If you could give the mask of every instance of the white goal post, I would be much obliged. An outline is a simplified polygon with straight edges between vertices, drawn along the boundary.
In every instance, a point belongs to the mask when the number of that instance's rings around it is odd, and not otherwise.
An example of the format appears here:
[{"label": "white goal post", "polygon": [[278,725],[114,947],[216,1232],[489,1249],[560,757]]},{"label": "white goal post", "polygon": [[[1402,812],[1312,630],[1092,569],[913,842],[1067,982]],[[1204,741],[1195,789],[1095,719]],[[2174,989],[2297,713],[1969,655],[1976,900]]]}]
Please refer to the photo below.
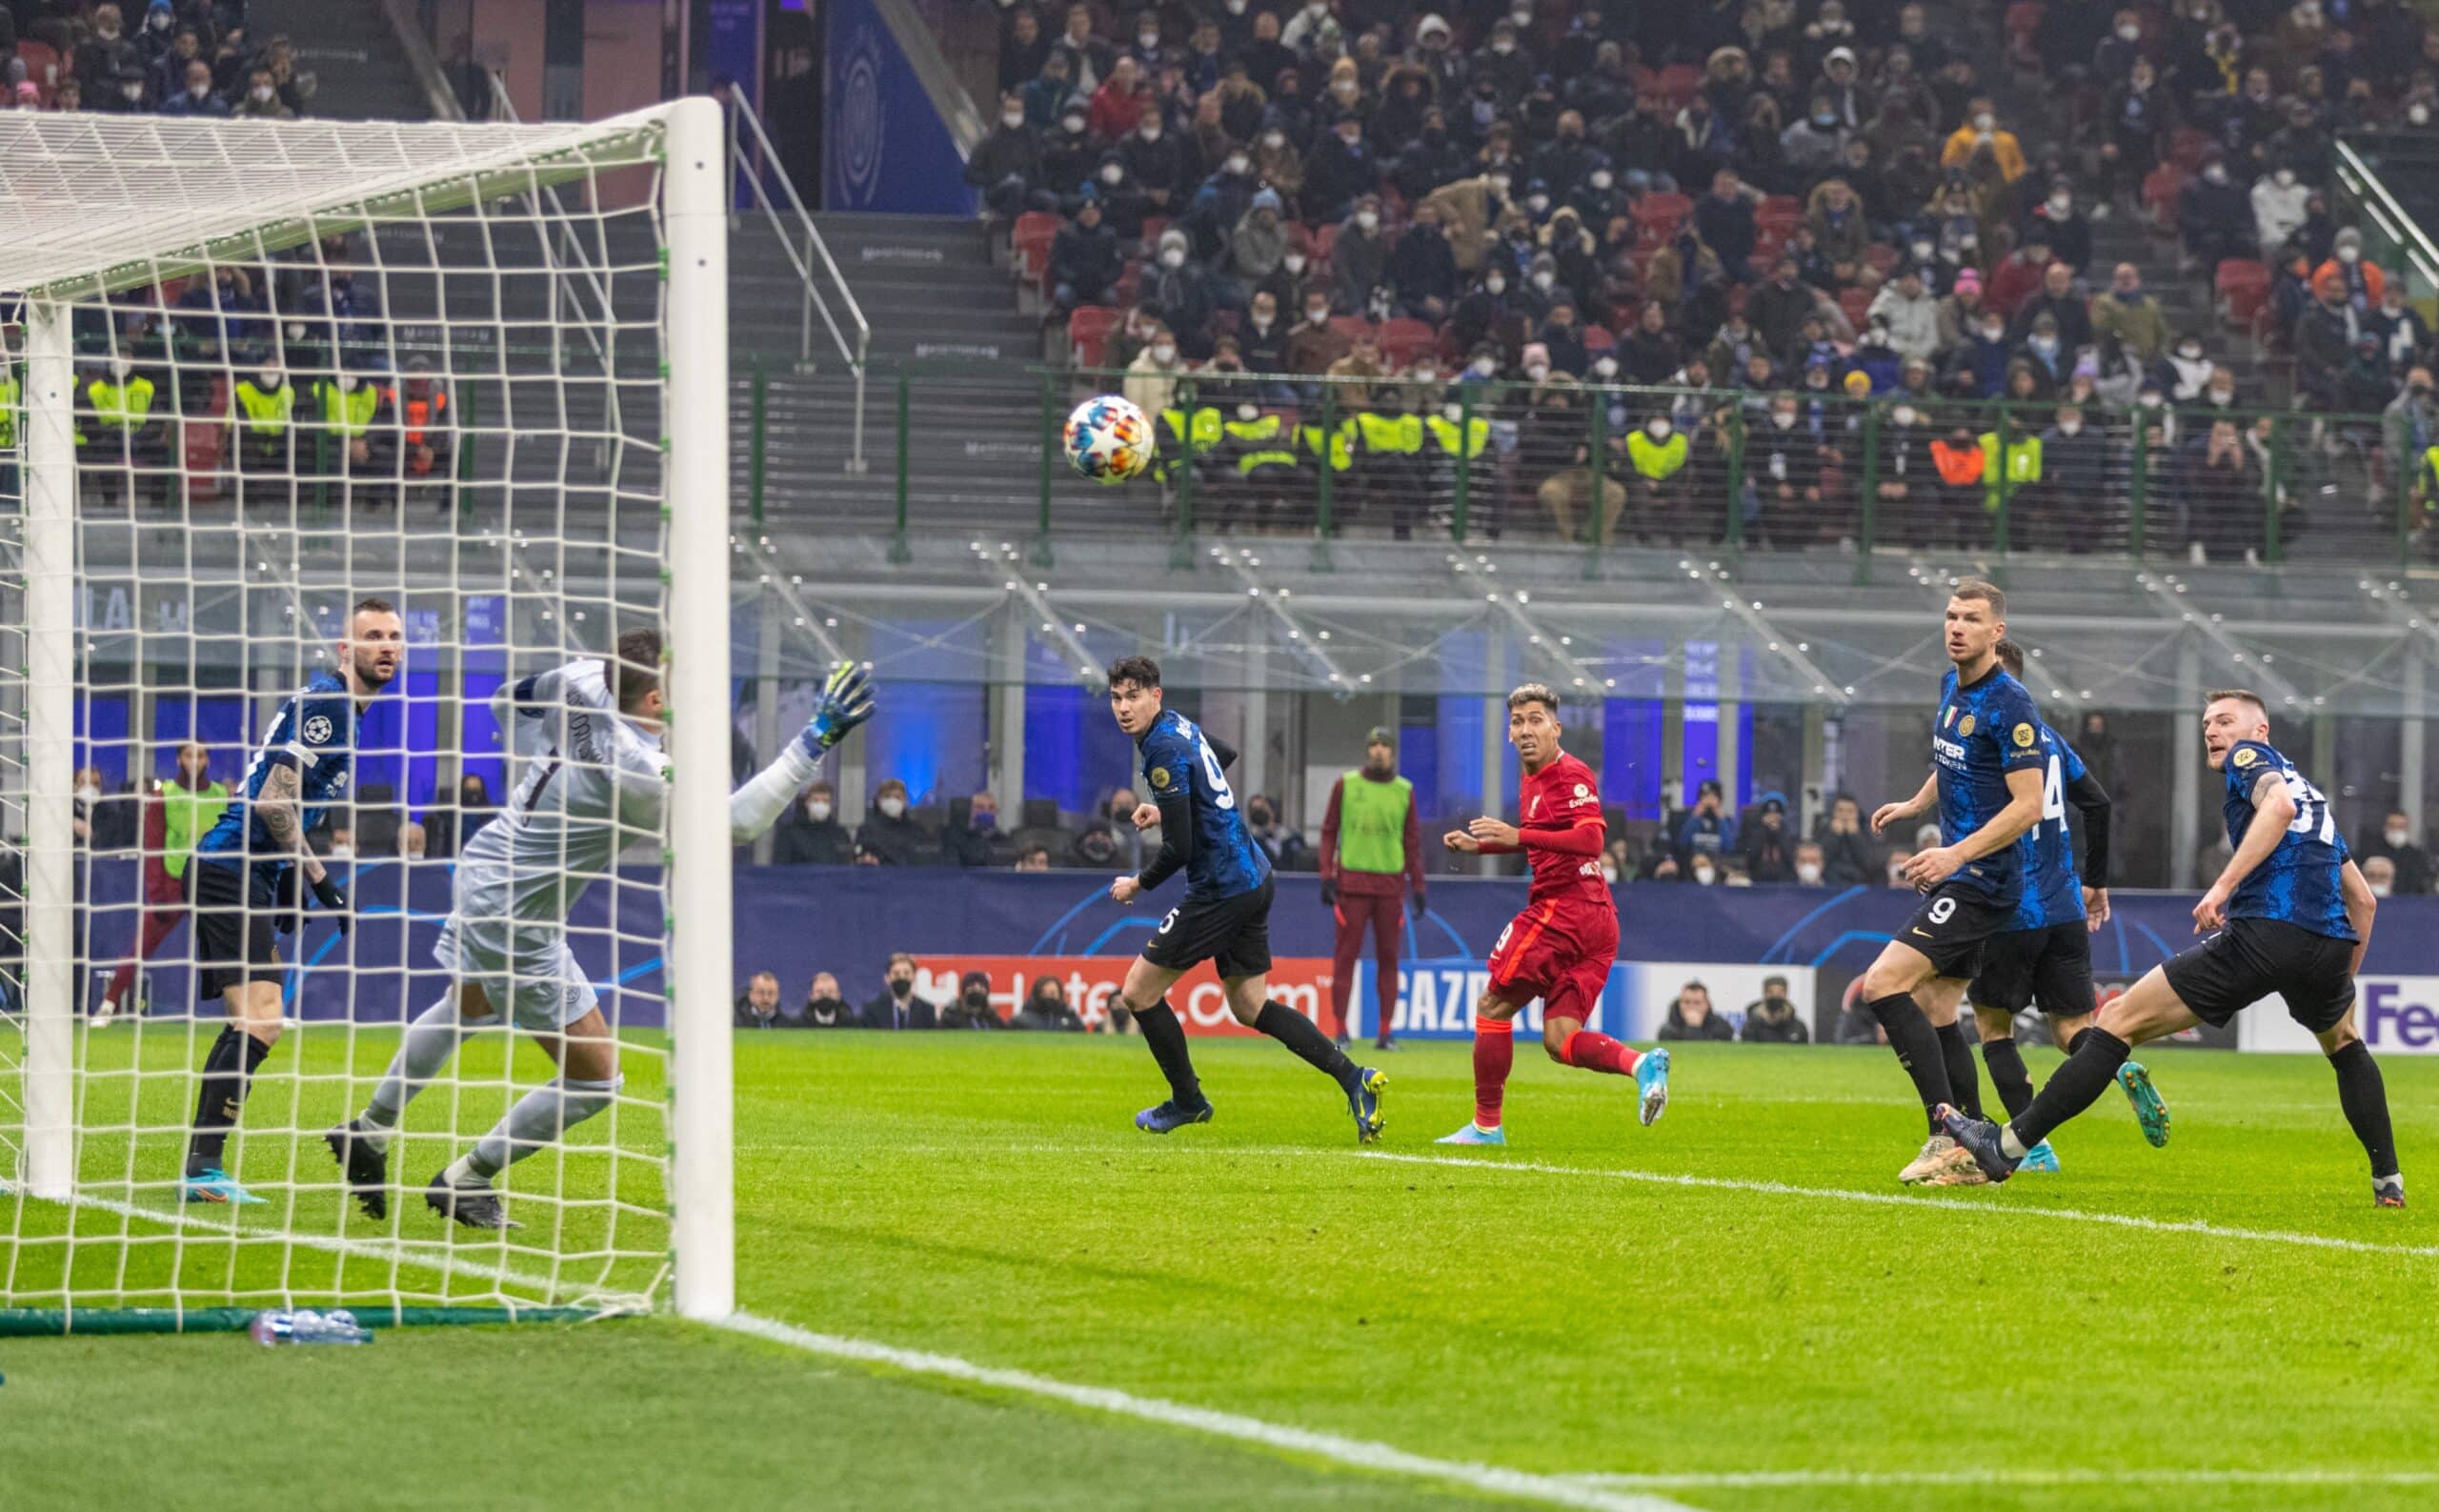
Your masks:
[{"label": "white goal post", "polygon": [[[665,1307],[708,1320],[733,1312],[727,148],[720,106],[695,97],[595,123],[482,124],[216,120],[0,111],[0,378],[14,381],[16,414],[0,429],[0,904],[23,918],[0,1004],[0,1311],[57,1322],[145,1308],[184,1327],[208,1309],[338,1302],[372,1308]],[[462,773],[514,766],[486,733],[491,687],[609,650],[621,628],[662,631],[670,790],[658,835],[636,834],[569,938],[620,1036],[628,1087],[603,1119],[505,1182],[525,1230],[497,1240],[451,1235],[420,1200],[425,1153],[461,1144],[514,1092],[552,1074],[529,1045],[474,1034],[405,1121],[384,1220],[356,1212],[320,1139],[333,1114],[359,1106],[409,1018],[444,983],[429,955],[449,886],[438,857],[355,856],[372,831],[419,832],[418,802],[463,829]],[[161,869],[149,838],[110,854],[106,809],[149,810],[172,752],[233,709],[209,756],[232,788],[285,696],[332,664],[333,635],[371,595],[398,603],[411,644],[378,751],[369,733],[334,862],[386,901],[342,938],[312,915],[281,942],[292,1009],[246,1106],[234,1142],[260,1207],[182,1204],[175,1174],[205,1049],[222,1021],[173,961],[193,959],[191,921],[150,962],[130,941],[154,896],[127,893]],[[190,985],[104,1027],[91,1017],[105,973],[133,963],[138,1005],[154,971]],[[77,789],[90,765],[136,790],[95,802]],[[375,809],[370,769],[393,778]]]}]

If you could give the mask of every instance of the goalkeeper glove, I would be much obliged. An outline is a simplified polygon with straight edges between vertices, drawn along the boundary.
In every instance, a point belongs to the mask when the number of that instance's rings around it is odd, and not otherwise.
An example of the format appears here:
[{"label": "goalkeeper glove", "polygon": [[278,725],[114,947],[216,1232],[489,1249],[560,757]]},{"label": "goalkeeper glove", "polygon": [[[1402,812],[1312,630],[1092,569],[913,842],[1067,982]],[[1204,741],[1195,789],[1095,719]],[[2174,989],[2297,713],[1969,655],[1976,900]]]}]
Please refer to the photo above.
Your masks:
[{"label": "goalkeeper glove", "polygon": [[352,924],[348,896],[338,882],[327,873],[310,882],[319,909],[330,916],[342,935],[350,932]]},{"label": "goalkeeper glove", "polygon": [[875,712],[870,663],[840,662],[835,667],[825,684],[813,717],[798,736],[798,742],[810,757],[817,760],[857,726],[869,719]]}]

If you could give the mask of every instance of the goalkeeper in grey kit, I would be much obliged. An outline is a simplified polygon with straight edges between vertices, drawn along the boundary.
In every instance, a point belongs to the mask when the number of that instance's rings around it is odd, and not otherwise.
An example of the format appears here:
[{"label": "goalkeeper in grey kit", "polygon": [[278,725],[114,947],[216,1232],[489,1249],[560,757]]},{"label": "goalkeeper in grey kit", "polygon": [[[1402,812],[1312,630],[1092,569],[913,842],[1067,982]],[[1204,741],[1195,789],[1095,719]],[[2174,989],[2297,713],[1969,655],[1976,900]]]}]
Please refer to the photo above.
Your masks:
[{"label": "goalkeeper in grey kit", "polygon": [[[558,1067],[559,1078],[526,1094],[490,1132],[431,1180],[425,1198],[433,1210],[471,1229],[514,1229],[492,1185],[501,1171],[611,1106],[622,1084],[615,1038],[565,938],[567,912],[594,880],[610,874],[629,839],[658,834],[669,788],[659,740],[664,709],[659,632],[642,629],[620,636],[614,658],[579,660],[501,689],[494,708],[526,771],[514,799],[460,854],[452,910],[434,955],[453,979],[447,996],[416,1017],[362,1114],[325,1136],[355,1199],[373,1219],[387,1211],[386,1153],[407,1103],[443,1069],[466,1031],[493,1026],[504,1010],[515,1027],[534,1033]],[[874,712],[869,665],[840,664],[831,673],[812,719],[769,766],[732,793],[732,843],[746,844],[767,830],[815,774],[817,760]]]}]

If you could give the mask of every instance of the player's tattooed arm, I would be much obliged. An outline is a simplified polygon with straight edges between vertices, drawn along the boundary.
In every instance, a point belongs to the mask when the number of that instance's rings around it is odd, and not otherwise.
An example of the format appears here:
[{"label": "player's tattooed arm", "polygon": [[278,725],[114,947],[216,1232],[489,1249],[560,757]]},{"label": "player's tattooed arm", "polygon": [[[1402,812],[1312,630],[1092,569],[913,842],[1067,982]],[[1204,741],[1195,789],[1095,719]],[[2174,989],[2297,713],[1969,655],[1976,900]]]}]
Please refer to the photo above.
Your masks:
[{"label": "player's tattooed arm", "polygon": [[253,802],[265,831],[280,850],[298,854],[308,880],[319,882],[324,875],[320,860],[304,845],[301,824],[301,770],[290,762],[274,762],[265,774],[261,791]]},{"label": "player's tattooed arm", "polygon": [[2197,934],[2205,934],[2225,926],[2227,906],[2237,887],[2274,852],[2299,809],[2280,774],[2265,770],[2249,793],[2255,813],[2241,843],[2193,911]]}]

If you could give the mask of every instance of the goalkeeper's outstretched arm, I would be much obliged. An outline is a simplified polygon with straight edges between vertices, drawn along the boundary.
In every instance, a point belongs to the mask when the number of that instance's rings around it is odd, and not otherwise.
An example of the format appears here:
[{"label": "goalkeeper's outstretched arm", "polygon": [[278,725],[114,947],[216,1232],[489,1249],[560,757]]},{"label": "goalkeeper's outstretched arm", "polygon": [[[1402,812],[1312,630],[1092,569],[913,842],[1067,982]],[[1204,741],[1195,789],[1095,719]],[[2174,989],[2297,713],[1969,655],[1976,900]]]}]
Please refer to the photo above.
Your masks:
[{"label": "goalkeeper's outstretched arm", "polygon": [[813,718],[769,765],[733,792],[730,808],[733,846],[755,841],[775,823],[797,792],[815,777],[819,758],[875,713],[870,664],[837,663],[827,680]]}]

